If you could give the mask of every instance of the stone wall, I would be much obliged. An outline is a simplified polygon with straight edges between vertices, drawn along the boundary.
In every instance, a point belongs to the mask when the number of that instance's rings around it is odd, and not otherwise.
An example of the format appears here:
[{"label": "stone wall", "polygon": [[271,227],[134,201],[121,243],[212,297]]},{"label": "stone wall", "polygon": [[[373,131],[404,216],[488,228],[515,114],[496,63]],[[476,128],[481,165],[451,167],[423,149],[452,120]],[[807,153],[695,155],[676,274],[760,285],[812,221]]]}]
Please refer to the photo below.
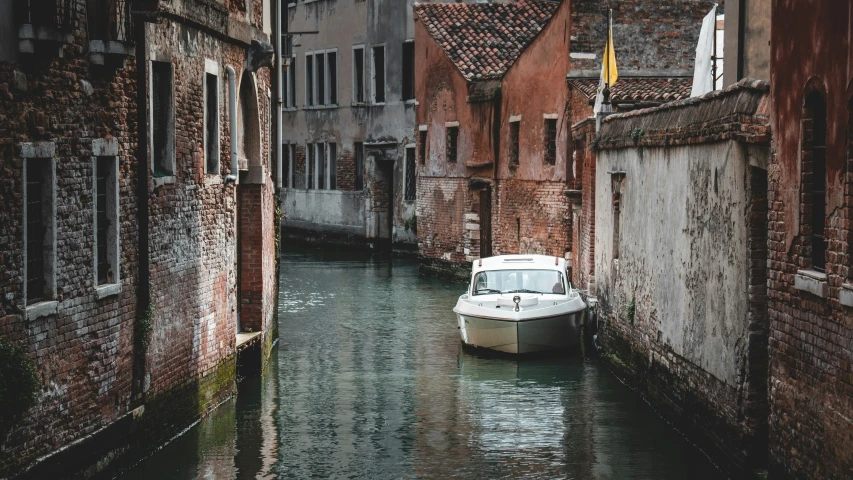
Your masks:
[{"label": "stone wall", "polygon": [[767,388],[766,251],[766,172],[769,156],[769,85],[765,82],[742,82],[729,90],[642,111],[608,117],[599,133],[595,189],[595,294],[599,302],[599,344],[616,371],[640,390],[663,415],[681,429],[731,475],[766,467],[767,429]]},{"label": "stone wall", "polygon": [[573,195],[570,199],[573,217],[572,282],[578,288],[588,290],[594,295],[595,209],[595,182],[597,165],[596,158],[596,152],[593,148],[592,141],[595,136],[595,120],[588,119],[573,126],[572,135],[575,140],[574,163],[576,172]]}]

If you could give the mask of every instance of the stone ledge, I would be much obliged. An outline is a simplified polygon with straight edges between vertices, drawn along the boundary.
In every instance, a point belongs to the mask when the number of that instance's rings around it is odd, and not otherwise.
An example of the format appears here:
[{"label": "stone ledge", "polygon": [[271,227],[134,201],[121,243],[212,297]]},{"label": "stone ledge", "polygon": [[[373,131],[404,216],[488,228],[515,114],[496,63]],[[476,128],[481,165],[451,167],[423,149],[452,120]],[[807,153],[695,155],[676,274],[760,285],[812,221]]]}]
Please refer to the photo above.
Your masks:
[{"label": "stone ledge", "polygon": [[164,185],[171,184],[176,184],[176,176],[172,175],[173,176],[152,177],[152,184],[153,188],[157,188]]},{"label": "stone ledge", "polygon": [[25,316],[26,320],[31,321],[45,316],[56,315],[58,308],[58,301],[43,301],[30,306],[25,307]]},{"label": "stone ledge", "polygon": [[829,294],[829,289],[826,274],[810,270],[799,270],[795,278],[795,289],[807,292],[822,298],[827,298]]},{"label": "stone ledge", "polygon": [[839,296],[839,300],[842,305],[849,307],[853,307],[853,284],[848,283],[844,283],[841,288]]},{"label": "stone ledge", "polygon": [[120,283],[116,283],[112,284],[100,285],[95,287],[95,297],[99,300],[111,296],[117,295],[121,293],[122,289]]}]

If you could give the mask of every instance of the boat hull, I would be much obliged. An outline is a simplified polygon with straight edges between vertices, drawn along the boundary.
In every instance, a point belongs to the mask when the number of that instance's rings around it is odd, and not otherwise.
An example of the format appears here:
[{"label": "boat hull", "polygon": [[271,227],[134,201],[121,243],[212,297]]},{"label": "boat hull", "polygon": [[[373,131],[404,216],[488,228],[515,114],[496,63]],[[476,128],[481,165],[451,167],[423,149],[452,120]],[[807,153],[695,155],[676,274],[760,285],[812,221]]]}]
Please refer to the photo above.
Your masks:
[{"label": "boat hull", "polygon": [[471,347],[482,348],[510,354],[519,354],[545,352],[555,350],[570,349],[578,346],[580,342],[580,334],[584,311],[579,311],[552,316],[521,320],[509,320],[481,317],[457,313],[461,338],[463,343]]}]

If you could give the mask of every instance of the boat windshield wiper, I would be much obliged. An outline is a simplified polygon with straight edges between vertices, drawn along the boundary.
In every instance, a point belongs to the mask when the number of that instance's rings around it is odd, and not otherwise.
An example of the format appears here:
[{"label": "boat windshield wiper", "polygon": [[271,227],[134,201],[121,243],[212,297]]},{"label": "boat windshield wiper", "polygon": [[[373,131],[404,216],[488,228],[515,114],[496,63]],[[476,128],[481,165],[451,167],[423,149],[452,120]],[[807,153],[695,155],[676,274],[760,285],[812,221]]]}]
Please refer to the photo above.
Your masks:
[{"label": "boat windshield wiper", "polygon": [[475,294],[494,293],[501,294],[499,293],[503,293],[499,290],[487,288],[482,288],[475,291]]},{"label": "boat windshield wiper", "polygon": [[519,290],[514,290],[503,292],[504,293],[528,293],[539,294],[544,293],[538,291],[526,289],[517,289]]}]

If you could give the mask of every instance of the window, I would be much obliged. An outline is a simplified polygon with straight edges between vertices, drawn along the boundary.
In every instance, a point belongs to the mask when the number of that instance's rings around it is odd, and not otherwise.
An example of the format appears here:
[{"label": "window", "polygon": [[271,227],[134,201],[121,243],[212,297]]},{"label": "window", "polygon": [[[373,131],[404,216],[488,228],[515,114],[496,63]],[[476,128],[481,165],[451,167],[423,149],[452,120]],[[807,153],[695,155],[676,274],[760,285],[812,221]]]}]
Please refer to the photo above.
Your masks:
[{"label": "window", "polygon": [[312,54],[306,54],[305,70],[306,74],[305,88],[306,96],[306,106],[314,106],[314,60]]},{"label": "window", "polygon": [[356,103],[365,103],[364,86],[364,47],[353,47],[353,101]]},{"label": "window", "polygon": [[[811,227],[811,265],[814,270],[824,272],[826,265],[826,241],[825,236],[826,212],[826,104],[822,95],[817,92],[813,92],[806,97],[803,122],[803,138],[802,169],[804,174],[811,172],[811,185],[804,179],[803,192],[811,192],[806,201],[811,203],[811,215],[807,217],[805,223]],[[808,212],[807,207],[803,212]]]},{"label": "window", "polygon": [[448,126],[447,129],[446,154],[446,161],[449,163],[457,163],[458,147],[458,126]]},{"label": "window", "polygon": [[219,111],[218,76],[206,72],[204,85],[205,93],[205,127],[204,131],[205,153],[205,170],[207,174],[219,174],[220,170],[219,159]]},{"label": "window", "polygon": [[519,133],[520,121],[511,121],[509,125],[510,127],[509,161],[509,165],[514,166],[519,165]]},{"label": "window", "polygon": [[612,260],[619,260],[620,254],[620,239],[621,217],[621,203],[624,186],[624,174],[618,173],[614,173],[611,178],[612,192],[612,213],[613,217],[612,238]]},{"label": "window", "polygon": [[[126,0],[87,0],[87,21],[88,36],[90,40],[115,41],[130,42],[132,35],[131,27],[132,23],[130,15],[130,2]],[[35,9],[49,11],[57,5],[53,2],[29,2]],[[56,15],[55,10],[49,16]]]},{"label": "window", "polygon": [[548,118],[549,119],[545,119],[545,162],[552,165],[556,163],[556,148],[557,126],[557,120]]},{"label": "window", "polygon": [[364,150],[363,143],[357,142],[355,144],[355,189],[359,191],[363,190],[364,186],[364,178],[363,174],[364,170]]},{"label": "window", "polygon": [[306,189],[315,189],[315,180],[314,176],[316,169],[314,162],[315,146],[309,143],[306,147],[307,157],[306,178]]},{"label": "window", "polygon": [[290,64],[286,69],[284,81],[284,89],[285,97],[283,100],[286,108],[297,108],[296,99],[296,57],[292,57]]},{"label": "window", "polygon": [[150,76],[151,119],[152,169],[155,177],[173,176],[175,171],[174,164],[175,159],[174,144],[174,102],[172,64],[168,62],[160,62],[152,61]]},{"label": "window", "polygon": [[329,162],[329,190],[337,190],[337,148],[336,143],[329,143],[327,148],[328,152]]},{"label": "window", "polygon": [[337,82],[337,51],[329,51],[326,56],[327,62],[328,86],[327,84],[328,98],[327,104],[332,105],[338,105],[337,91],[338,87]]},{"label": "window", "polygon": [[404,199],[407,201],[416,201],[416,171],[415,148],[407,148],[406,151],[405,174],[405,184]]},{"label": "window", "polygon": [[52,158],[31,158],[25,158],[24,181],[25,229],[24,233],[25,251],[25,293],[27,305],[53,299],[54,295],[55,225],[55,165]]},{"label": "window", "polygon": [[418,132],[419,136],[418,143],[420,162],[421,165],[425,165],[426,162],[427,132],[424,125]]},{"label": "window", "polygon": [[316,94],[315,97],[317,105],[324,105],[327,103],[326,98],[326,91],[325,56],[322,52],[315,55],[314,61],[316,70],[316,81],[315,90]]},{"label": "window", "polygon": [[326,189],[325,174],[326,176],[326,155],[325,144],[319,142],[316,146],[316,153],[315,157],[316,163],[316,188],[320,190]]},{"label": "window", "polygon": [[384,45],[380,46],[374,46],[372,50],[373,52],[373,99],[374,103],[385,103],[385,50]]},{"label": "window", "polygon": [[403,44],[403,55],[402,92],[404,101],[415,99],[414,82],[415,71],[414,58],[414,41],[408,41]]},{"label": "window", "polygon": [[292,171],[293,173],[290,145],[286,144],[282,146],[282,159],[283,175],[282,177],[284,185],[283,186],[287,188],[292,188],[293,185],[292,180]]},{"label": "window", "polygon": [[95,273],[96,284],[101,285],[118,283],[118,198],[117,157],[113,156],[97,156],[95,160],[95,168],[94,177],[95,189],[94,193],[95,201],[95,248],[96,252]]},{"label": "window", "polygon": [[296,171],[295,167],[296,161],[296,144],[285,145],[284,152],[286,158],[285,162],[288,174],[287,180],[287,184],[288,188],[295,188],[297,185]]}]

